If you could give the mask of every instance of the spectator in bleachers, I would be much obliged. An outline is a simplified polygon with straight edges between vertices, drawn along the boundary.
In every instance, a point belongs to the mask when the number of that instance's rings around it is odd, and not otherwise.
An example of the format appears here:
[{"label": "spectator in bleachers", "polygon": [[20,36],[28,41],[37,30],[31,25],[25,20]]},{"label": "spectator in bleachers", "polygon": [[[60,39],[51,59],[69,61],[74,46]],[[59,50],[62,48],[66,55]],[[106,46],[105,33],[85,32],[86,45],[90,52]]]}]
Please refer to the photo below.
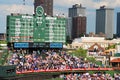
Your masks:
[{"label": "spectator in bleachers", "polygon": [[[64,51],[55,52],[54,50],[42,50],[40,54],[39,55],[37,51],[33,51],[32,53],[27,53],[23,50],[17,50],[15,51],[14,51],[12,56],[11,57],[8,61],[8,64],[11,65],[17,65],[17,71],[22,71],[37,70],[47,70],[51,69],[49,70],[56,69],[72,69],[81,68],[96,67],[96,65],[90,62],[85,62],[83,58],[81,57],[79,58],[75,56],[73,56],[69,54],[68,54]],[[44,57],[43,55],[44,53]]]}]

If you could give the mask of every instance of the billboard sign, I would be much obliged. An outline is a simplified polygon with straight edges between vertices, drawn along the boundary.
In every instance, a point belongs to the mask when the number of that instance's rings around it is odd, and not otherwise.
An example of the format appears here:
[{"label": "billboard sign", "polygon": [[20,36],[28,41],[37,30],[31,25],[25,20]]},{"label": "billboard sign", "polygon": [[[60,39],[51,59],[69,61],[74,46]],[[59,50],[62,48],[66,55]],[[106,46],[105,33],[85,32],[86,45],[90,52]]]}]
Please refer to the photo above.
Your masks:
[{"label": "billboard sign", "polygon": [[29,43],[29,47],[32,48],[49,48],[49,43],[36,42],[32,43]]},{"label": "billboard sign", "polygon": [[50,43],[50,48],[63,48],[63,44],[61,43]]},{"label": "billboard sign", "polygon": [[16,42],[12,45],[14,45],[14,48],[63,48],[63,43],[57,42],[59,43],[55,42],[50,43],[38,42]]},{"label": "billboard sign", "polygon": [[29,48],[29,43],[25,42],[27,43],[23,42],[17,42],[19,43],[14,43],[14,48]]}]

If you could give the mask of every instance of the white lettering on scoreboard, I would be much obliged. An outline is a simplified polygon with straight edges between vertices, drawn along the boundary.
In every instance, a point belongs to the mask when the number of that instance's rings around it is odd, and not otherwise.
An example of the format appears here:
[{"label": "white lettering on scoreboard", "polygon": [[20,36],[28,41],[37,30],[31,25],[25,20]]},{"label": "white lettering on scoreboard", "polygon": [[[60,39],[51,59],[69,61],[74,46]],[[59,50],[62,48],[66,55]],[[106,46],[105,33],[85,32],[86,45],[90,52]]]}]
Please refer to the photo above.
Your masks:
[{"label": "white lettering on scoreboard", "polygon": [[34,18],[31,16],[22,16],[22,18]]},{"label": "white lettering on scoreboard", "polygon": [[[20,19],[16,19],[15,22],[15,35],[16,37],[19,36],[20,32],[21,34],[20,30],[21,24]],[[17,41],[18,39],[19,38],[14,39]]]}]

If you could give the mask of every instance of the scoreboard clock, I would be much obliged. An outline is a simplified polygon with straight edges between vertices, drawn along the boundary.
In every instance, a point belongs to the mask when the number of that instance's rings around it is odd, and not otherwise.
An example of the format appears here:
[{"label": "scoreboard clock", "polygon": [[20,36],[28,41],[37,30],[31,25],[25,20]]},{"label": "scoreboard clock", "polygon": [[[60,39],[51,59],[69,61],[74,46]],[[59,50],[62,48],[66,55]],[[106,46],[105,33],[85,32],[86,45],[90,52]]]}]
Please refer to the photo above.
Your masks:
[{"label": "scoreboard clock", "polygon": [[36,11],[37,16],[42,16],[44,14],[44,10],[42,6],[37,6]]}]

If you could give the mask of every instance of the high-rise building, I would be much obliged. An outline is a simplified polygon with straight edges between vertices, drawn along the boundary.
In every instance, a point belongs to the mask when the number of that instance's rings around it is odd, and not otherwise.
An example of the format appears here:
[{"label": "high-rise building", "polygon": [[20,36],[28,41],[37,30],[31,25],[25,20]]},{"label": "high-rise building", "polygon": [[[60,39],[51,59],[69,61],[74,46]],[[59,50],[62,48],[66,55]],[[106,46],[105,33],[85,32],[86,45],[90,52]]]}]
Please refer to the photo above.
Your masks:
[{"label": "high-rise building", "polygon": [[73,17],[72,21],[73,25],[72,30],[72,39],[80,37],[84,35],[85,33],[86,35],[86,17],[84,16],[76,16],[78,17]]},{"label": "high-rise building", "polygon": [[96,34],[99,34],[101,32],[105,34],[106,34],[106,38],[113,38],[114,24],[114,9],[112,8],[106,8],[105,6],[101,6],[99,10],[98,8],[96,11]]},{"label": "high-rise building", "polygon": [[44,12],[48,15],[53,16],[53,0],[34,0],[34,14],[36,11],[36,7],[38,6],[42,6],[44,8]]},{"label": "high-rise building", "polygon": [[68,17],[66,23],[67,24],[66,29],[66,36],[70,39],[72,39],[72,30],[71,32],[72,28],[72,17]]},{"label": "high-rise building", "polygon": [[120,37],[120,12],[118,12],[117,15],[117,36]]},{"label": "high-rise building", "polygon": [[[71,7],[73,8],[69,8],[69,17],[70,17],[71,17],[72,20],[70,20],[70,18],[69,18],[69,21],[68,26],[67,24],[68,28],[67,28],[70,34],[69,35],[71,34],[70,38],[71,36],[72,39],[77,38],[81,36],[79,35],[86,34],[86,10],[85,12],[86,8],[84,6],[83,8],[81,4],[76,4]],[[72,25],[72,29],[71,27]],[[71,33],[70,32],[71,30]]]},{"label": "high-rise building", "polygon": [[84,6],[83,8],[81,4],[76,4],[71,7],[73,8],[69,8],[69,15],[68,13],[69,17],[80,16],[85,16],[86,14],[86,10],[85,12],[86,8]]}]

